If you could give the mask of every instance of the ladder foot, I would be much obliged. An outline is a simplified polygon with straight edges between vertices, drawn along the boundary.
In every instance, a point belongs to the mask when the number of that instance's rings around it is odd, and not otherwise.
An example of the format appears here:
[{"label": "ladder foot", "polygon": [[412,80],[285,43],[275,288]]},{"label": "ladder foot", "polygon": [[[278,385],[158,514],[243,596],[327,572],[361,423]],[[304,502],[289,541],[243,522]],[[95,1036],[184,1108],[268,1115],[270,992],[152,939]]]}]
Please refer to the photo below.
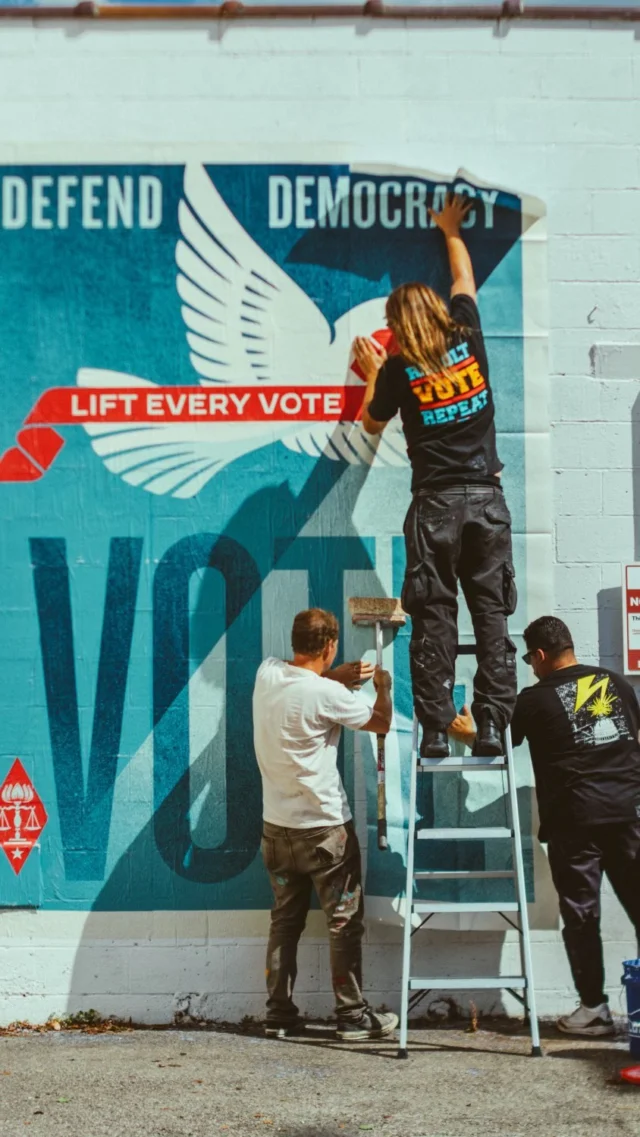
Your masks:
[{"label": "ladder foot", "polygon": [[397,1052],[397,1059],[408,1059],[408,1048],[399,1048]]},{"label": "ladder foot", "polygon": [[533,1057],[543,1057],[543,1051],[541,1046],[533,1046],[531,1053]]}]

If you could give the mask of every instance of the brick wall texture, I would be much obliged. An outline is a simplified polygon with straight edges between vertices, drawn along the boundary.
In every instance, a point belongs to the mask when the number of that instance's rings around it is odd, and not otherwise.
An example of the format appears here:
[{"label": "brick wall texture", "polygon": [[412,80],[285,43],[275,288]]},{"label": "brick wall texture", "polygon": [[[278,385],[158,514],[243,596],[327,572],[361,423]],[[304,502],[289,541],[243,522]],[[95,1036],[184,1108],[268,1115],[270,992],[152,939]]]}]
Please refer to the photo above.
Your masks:
[{"label": "brick wall texture", "polygon": [[[383,162],[448,173],[463,166],[489,182],[537,195],[547,204],[555,611],[570,623],[583,661],[621,666],[620,563],[640,559],[640,474],[636,468],[640,425],[640,44],[632,28],[540,25],[504,27],[371,21],[189,24],[48,24],[0,26],[0,157],[2,163],[110,161],[259,160],[263,159]],[[166,928],[156,915],[30,913],[4,913],[0,943],[1,1018],[45,1018],[48,1013],[88,1007],[163,1022],[174,1013],[224,1019],[260,1013],[263,1000],[263,941],[253,928],[244,939],[226,935],[214,913],[166,914]],[[553,919],[533,936],[542,1013],[553,1014],[571,1005],[574,997],[559,935],[551,886],[543,867],[541,881]],[[475,934],[433,933],[422,948],[432,962],[454,959],[455,968],[509,966],[516,945],[498,931]],[[367,980],[372,1000],[397,1003],[400,967],[399,932],[372,924],[367,935]],[[311,1013],[331,1012],[326,949],[320,923],[313,920],[301,954],[301,1004]],[[604,917],[607,969],[614,1010],[619,1009],[620,960],[634,951],[630,927],[607,889]],[[508,996],[497,993],[484,1005],[512,1011]]]}]

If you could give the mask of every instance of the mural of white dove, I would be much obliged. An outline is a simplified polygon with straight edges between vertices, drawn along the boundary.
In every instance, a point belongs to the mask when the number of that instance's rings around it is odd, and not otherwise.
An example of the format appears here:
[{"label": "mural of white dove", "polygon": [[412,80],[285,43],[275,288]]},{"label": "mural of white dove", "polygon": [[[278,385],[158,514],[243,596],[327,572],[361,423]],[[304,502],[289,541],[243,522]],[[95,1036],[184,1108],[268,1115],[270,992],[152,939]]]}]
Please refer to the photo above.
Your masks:
[{"label": "mural of white dove", "polygon": [[[176,245],[177,285],[192,364],[202,386],[284,387],[335,386],[359,382],[349,368],[351,340],[357,335],[367,335],[384,323],[384,298],[362,303],[341,316],[332,328],[312,299],[272,260],[239,223],[222,198],[202,165],[189,165],[185,169],[183,198],[178,209],[181,237]],[[248,453],[273,442],[281,442],[291,450],[353,463],[403,465],[407,462],[405,442],[397,419],[376,439],[366,435],[359,423],[282,421],[258,422],[88,424],[84,427],[107,468],[130,484],[154,493],[189,499],[198,493],[224,466]],[[83,368],[77,372],[77,385],[88,388],[155,387],[149,380],[110,370]]]}]

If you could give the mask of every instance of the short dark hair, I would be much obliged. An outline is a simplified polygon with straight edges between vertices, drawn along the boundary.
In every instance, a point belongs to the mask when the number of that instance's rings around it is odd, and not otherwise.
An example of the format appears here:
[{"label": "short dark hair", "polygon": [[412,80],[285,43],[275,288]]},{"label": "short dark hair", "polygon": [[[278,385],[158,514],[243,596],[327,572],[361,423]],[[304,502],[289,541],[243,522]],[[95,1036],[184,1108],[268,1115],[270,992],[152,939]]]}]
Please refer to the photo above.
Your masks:
[{"label": "short dark hair", "polygon": [[551,657],[556,657],[569,650],[573,650],[574,646],[570,630],[564,621],[554,616],[542,616],[530,623],[524,631],[524,638],[529,651],[542,650]]},{"label": "short dark hair", "polygon": [[292,646],[294,653],[314,657],[320,656],[328,644],[337,641],[339,637],[339,622],[333,613],[317,608],[312,608],[298,613],[294,619],[291,637]]}]

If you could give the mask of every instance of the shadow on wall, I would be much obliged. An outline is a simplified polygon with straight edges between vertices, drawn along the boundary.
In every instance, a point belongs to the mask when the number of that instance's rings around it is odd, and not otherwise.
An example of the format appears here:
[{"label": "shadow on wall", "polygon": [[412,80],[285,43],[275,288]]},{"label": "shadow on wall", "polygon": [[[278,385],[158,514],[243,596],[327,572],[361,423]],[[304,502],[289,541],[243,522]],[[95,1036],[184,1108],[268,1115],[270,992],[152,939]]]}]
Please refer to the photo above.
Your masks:
[{"label": "shadow on wall", "polygon": [[[156,571],[154,609],[162,614],[154,632],[154,698],[153,759],[149,754],[145,786],[154,785],[152,815],[113,868],[86,921],[74,963],[67,1008],[70,1013],[93,1006],[105,1013],[130,1002],[130,1015],[149,1021],[165,1021],[175,993],[195,990],[214,1018],[220,981],[190,974],[190,953],[217,936],[230,938],[206,912],[264,910],[264,933],[272,894],[258,854],[261,830],[261,789],[252,743],[251,694],[256,670],[262,658],[262,583],[275,567],[308,570],[310,602],[342,611],[344,570],[374,570],[373,548],[350,521],[369,468],[319,458],[297,496],[287,482],[261,490],[246,499],[221,534],[196,534],[175,545]],[[191,760],[188,687],[195,653],[198,663],[207,660],[225,637],[226,646],[226,699],[213,735]],[[469,809],[469,784],[452,776],[446,798],[435,803],[439,824],[491,825],[504,818],[504,796],[483,808]],[[431,867],[479,868],[479,841],[443,843],[430,849]],[[303,529],[330,493],[334,493],[340,518],[340,536],[314,540],[314,560]],[[146,931],[147,946],[136,939],[138,931],[125,932],[127,910],[175,914],[172,938],[158,945],[163,933]],[[224,988],[229,993],[247,991],[247,1003],[256,987],[247,975],[246,954],[241,950],[226,953]],[[503,952],[504,934],[483,934],[482,960],[488,974],[499,964]],[[400,944],[385,951],[386,991],[398,990]],[[110,948],[113,958],[111,989],[100,993],[100,948]],[[180,931],[180,912],[203,913],[201,938]],[[208,568],[219,570],[205,575],[190,617],[190,585],[195,571]],[[478,954],[470,942],[454,962],[461,975]],[[165,988],[157,988],[157,965],[144,954],[162,948]],[[220,812],[219,842],[212,842],[207,817],[210,807]],[[531,790],[519,790],[524,832],[530,819]],[[133,952],[137,960],[131,974],[131,1000],[123,995],[123,979]],[[115,913],[113,940],[105,942],[105,914]],[[433,796],[426,797],[425,821],[434,824]],[[484,847],[485,867],[500,867],[486,859],[498,855]],[[211,687],[220,691],[219,672],[210,674]],[[214,753],[223,754],[225,769],[221,776]],[[179,939],[191,940],[191,947],[177,948]],[[221,801],[210,796],[213,783]],[[445,973],[450,952],[443,951]]]},{"label": "shadow on wall", "polygon": [[[624,660],[622,598],[622,584],[612,587],[598,591],[598,652],[600,664],[623,672]],[[640,462],[636,458],[640,453],[640,394],[634,402],[631,414],[632,426],[632,452],[634,464],[632,471],[632,495],[634,526],[634,562],[640,562]]]},{"label": "shadow on wall", "polygon": [[[209,954],[207,941],[216,940],[216,922],[203,918],[200,938],[195,939],[191,917],[181,932],[179,911],[170,922],[159,921],[153,932],[126,931],[126,914],[118,914],[112,942],[105,942],[105,918],[118,907],[118,897],[128,874],[138,864],[145,882],[149,882],[145,867],[153,856],[158,863],[151,820],[115,868],[85,924],[73,967],[67,1006],[68,1013],[94,1008],[101,1013],[132,1017],[135,1021],[165,1023],[173,1018],[182,1025],[200,1021],[238,1021],[246,1015],[261,1015],[264,998],[262,987],[263,946],[241,936],[236,950],[226,952],[223,990],[215,963],[208,974]],[[419,975],[520,974],[520,965],[517,941],[506,945],[507,923],[489,930],[465,931],[426,929],[414,937],[412,972]],[[373,935],[365,951],[364,986],[369,998],[398,1010],[402,961],[401,929],[388,930],[381,945]],[[426,855],[415,868],[466,869],[511,867],[508,842],[424,842]],[[452,984],[451,991],[431,992],[415,1011],[414,1016],[469,1015],[472,1002],[481,1013],[510,1014],[502,990],[461,992]],[[447,776],[449,801],[439,801],[438,814],[463,826],[489,826],[505,824],[505,796],[480,809],[469,809],[470,787],[461,776]],[[429,899],[511,900],[514,895],[511,882],[487,881],[482,893],[473,885],[448,888],[438,885],[429,890]],[[329,991],[327,966],[319,968],[325,976],[324,988],[309,995],[308,956],[301,955],[300,1002],[316,1018],[329,1014],[333,1000]],[[531,790],[525,786],[517,791],[524,831],[531,803]],[[268,888],[266,876],[258,857],[257,868],[265,884],[265,905],[260,932],[265,937],[268,927]],[[536,862],[536,893],[548,897],[552,888]],[[531,840],[524,843],[529,881],[532,869]],[[123,988],[123,980],[130,974],[131,996]],[[223,928],[219,935],[233,943],[238,934],[228,935]],[[260,957],[259,965],[251,955],[251,943]],[[244,935],[255,937],[254,924]],[[95,988],[105,976],[104,991]],[[112,964],[105,966],[104,947]],[[167,901],[149,907],[167,908]]]},{"label": "shadow on wall", "polygon": [[[252,742],[251,696],[256,670],[262,658],[262,583],[275,567],[309,569],[310,600],[341,612],[344,569],[373,570],[373,545],[362,539],[350,521],[369,468],[320,457],[297,495],[286,481],[248,496],[220,534],[198,533],[179,542],[159,565],[154,578],[154,610],[160,614],[154,629],[153,754],[141,759],[137,810],[151,816],[114,867],[94,903],[93,913],[269,910],[271,893],[258,853],[261,833],[261,788]],[[220,717],[204,747],[192,758],[188,687],[196,654],[196,665],[205,662],[224,637],[226,692]],[[96,1003],[95,939],[104,940],[104,917],[97,921],[89,915],[75,960],[68,1002],[70,1012]],[[341,537],[315,540],[313,563],[302,530],[334,489],[339,499]],[[209,568],[219,570],[205,575],[191,616],[190,594],[194,573]],[[207,813],[211,807],[221,813],[220,840],[210,841]],[[201,666],[205,687],[210,678],[214,696],[220,696],[220,674]],[[112,994],[121,993],[125,960],[114,972]],[[213,753],[224,754],[225,769],[214,768]],[[215,723],[210,704],[200,711]]]}]

